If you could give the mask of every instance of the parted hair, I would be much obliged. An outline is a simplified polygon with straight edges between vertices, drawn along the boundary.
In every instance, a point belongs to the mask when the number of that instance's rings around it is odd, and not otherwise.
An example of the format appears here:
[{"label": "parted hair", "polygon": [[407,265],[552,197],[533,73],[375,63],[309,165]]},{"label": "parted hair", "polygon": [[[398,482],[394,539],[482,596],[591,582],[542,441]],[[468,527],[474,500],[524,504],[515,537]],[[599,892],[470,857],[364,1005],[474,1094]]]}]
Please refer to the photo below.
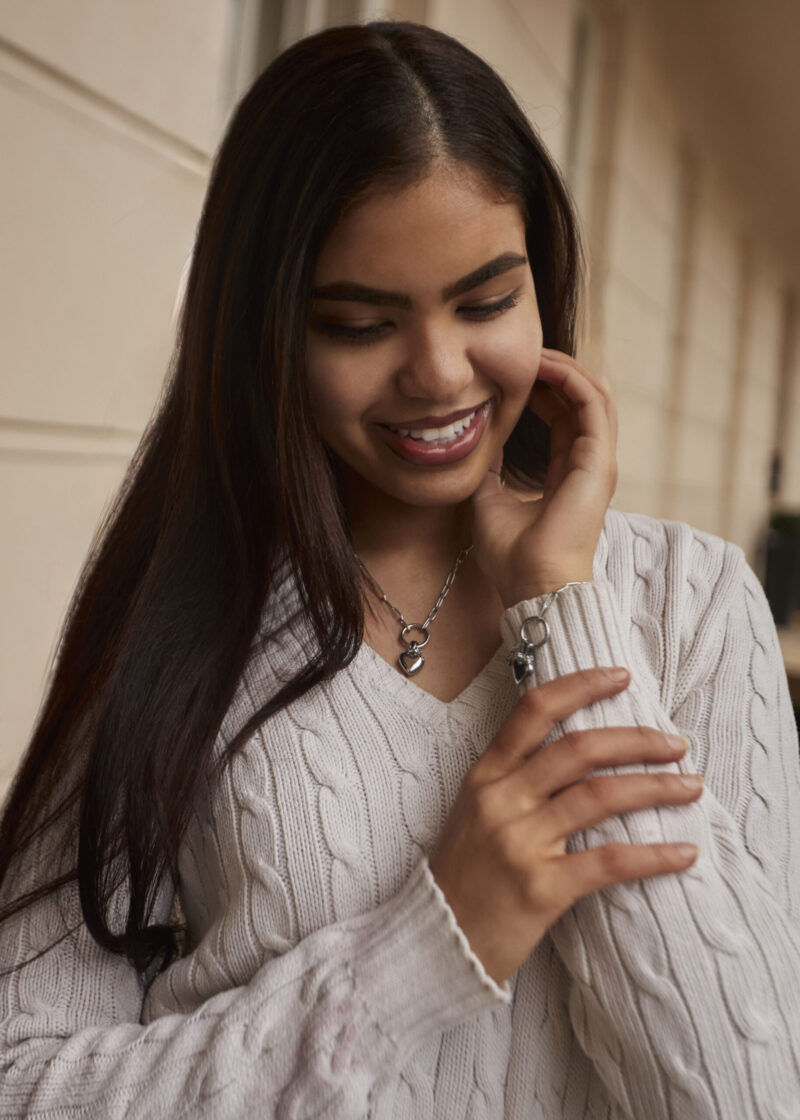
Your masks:
[{"label": "parted hair", "polygon": [[[165,877],[177,877],[177,858],[199,779],[210,770],[217,738],[282,564],[290,563],[315,645],[307,661],[225,744],[223,762],[239,749],[259,724],[349,663],[364,638],[363,576],[354,557],[335,461],[312,423],[305,378],[305,344],[313,269],[327,233],[345,208],[375,189],[392,191],[419,180],[436,159],[461,161],[521,209],[546,346],[573,353],[581,269],[580,241],[569,195],[551,158],[505,83],[491,67],[454,38],[425,26],[400,21],[333,28],[299,41],[270,62],[236,107],[215,158],[199,224],[176,340],[162,395],[117,495],[93,542],[66,616],[43,703],[0,821],[0,921],[47,894],[77,886],[83,919],[97,943],[128,958],[139,971],[165,967],[178,951],[179,924],[154,920],[154,902]],[[526,408],[504,449],[504,471],[520,486],[542,486],[549,456],[549,430]],[[62,866],[41,867],[32,889],[14,891],[12,867],[49,830],[64,830]],[[121,919],[111,900],[124,897]]]}]

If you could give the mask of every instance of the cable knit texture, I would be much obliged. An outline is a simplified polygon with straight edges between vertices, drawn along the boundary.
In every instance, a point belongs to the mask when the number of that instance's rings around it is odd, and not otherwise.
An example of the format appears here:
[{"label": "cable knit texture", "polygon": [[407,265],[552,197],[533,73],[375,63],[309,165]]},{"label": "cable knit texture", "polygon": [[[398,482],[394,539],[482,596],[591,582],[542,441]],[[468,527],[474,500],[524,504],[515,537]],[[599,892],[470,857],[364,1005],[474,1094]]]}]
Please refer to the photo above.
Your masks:
[{"label": "cable knit texture", "polygon": [[[501,618],[502,645],[480,675],[450,704],[438,701],[363,645],[351,665],[262,726],[219,777],[202,785],[181,851],[179,897],[190,931],[185,955],[147,985],[123,961],[99,949],[82,926],[74,891],[34,905],[0,930],[2,965],[26,961],[72,921],[80,928],[37,959],[0,979],[0,1116],[53,1118],[178,1117],[409,1120],[798,1120],[800,1113],[800,773],[797,736],[778,640],[764,592],[739,547],[683,524],[609,510],[596,553],[593,580],[562,591],[548,611],[551,635],[525,688],[586,666],[625,664],[633,681],[623,693],[580,710],[553,729],[546,742],[570,730],[629,723],[681,732],[692,746],[680,763],[648,768],[702,772],[707,786],[698,802],[619,814],[568,840],[571,851],[607,843],[698,842],[701,856],[689,870],[613,886],[580,899],[555,925],[511,981],[498,987],[481,967],[430,873],[427,859],[468,768],[480,757],[518,697],[506,662],[523,620],[543,607],[544,598],[518,603]],[[304,656],[308,637],[299,621],[272,642],[258,641],[219,735],[219,748]],[[41,847],[18,866],[12,886],[34,882],[49,853]],[[294,588],[287,579],[273,609],[290,610]],[[175,900],[163,891],[157,911],[164,918]]]}]

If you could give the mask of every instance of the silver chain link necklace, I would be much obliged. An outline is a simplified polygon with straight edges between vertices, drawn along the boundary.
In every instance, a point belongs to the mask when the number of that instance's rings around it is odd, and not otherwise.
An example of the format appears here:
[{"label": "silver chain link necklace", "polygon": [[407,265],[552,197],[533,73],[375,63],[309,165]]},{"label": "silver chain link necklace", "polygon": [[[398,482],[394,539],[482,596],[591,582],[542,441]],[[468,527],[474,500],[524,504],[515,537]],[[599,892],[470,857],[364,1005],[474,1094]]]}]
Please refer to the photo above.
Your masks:
[{"label": "silver chain link necklace", "polygon": [[[460,552],[453,568],[448,575],[435,604],[422,624],[408,623],[400,611],[388,599],[380,586],[357,555],[356,558],[363,571],[367,574],[380,592],[380,598],[393,612],[398,618],[401,624],[400,641],[407,648],[398,656],[398,665],[407,676],[412,676],[423,667],[425,660],[420,650],[429,643],[429,629],[436,617],[452,585],[459,568],[474,548],[472,544]],[[408,639],[407,634],[416,632],[424,637],[422,641]]]}]

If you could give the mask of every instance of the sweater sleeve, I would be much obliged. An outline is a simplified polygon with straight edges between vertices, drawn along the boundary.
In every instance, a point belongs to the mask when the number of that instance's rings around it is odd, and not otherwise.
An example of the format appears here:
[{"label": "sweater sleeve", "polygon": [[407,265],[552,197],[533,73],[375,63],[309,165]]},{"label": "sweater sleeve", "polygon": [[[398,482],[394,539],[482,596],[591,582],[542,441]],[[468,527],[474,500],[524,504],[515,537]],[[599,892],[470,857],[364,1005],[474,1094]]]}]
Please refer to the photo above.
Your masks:
[{"label": "sweater sleeve", "polygon": [[[323,928],[264,963],[249,984],[221,991],[189,1014],[171,1013],[142,1023],[145,988],[138,973],[119,957],[99,947],[82,923],[75,891],[37,902],[0,927],[0,1117],[99,1120],[196,1117],[237,1120],[251,1116],[351,1120],[366,1115],[373,1095],[396,1074],[428,1033],[442,1031],[485,1010],[511,1001],[509,986],[498,987],[472,953],[423,857],[397,894],[373,910]],[[159,910],[168,912],[172,900],[164,898]]]},{"label": "sweater sleeve", "polygon": [[[715,586],[705,605],[676,618],[646,619],[641,640],[655,645],[663,681],[648,675],[634,655],[630,636],[620,624],[621,612],[614,584],[606,581],[585,582],[562,591],[547,611],[551,640],[537,652],[536,672],[521,689],[584,667],[623,664],[631,671],[631,683],[621,695],[587,706],[555,726],[547,742],[573,729],[638,724],[685,734],[691,746],[679,763],[598,769],[605,774],[656,771],[705,772],[706,786],[698,802],[619,814],[569,838],[568,850],[575,851],[610,843],[694,842],[701,852],[689,870],[617,884],[579,899],[549,932],[570,976],[569,1014],[577,1038],[605,1084],[620,1118],[717,1120],[796,1117],[800,1076],[800,849],[800,770],[797,734],[775,627],[763,590],[739,546],[719,541],[723,549]],[[517,644],[521,622],[544,606],[544,597],[510,607],[500,624],[507,646]]]}]

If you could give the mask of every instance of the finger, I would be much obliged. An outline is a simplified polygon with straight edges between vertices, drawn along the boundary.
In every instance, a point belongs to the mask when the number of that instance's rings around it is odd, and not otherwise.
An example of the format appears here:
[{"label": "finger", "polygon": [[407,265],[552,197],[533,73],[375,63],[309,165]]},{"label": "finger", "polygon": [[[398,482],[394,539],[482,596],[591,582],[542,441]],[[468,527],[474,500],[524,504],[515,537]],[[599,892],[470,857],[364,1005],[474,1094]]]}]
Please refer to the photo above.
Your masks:
[{"label": "finger", "polygon": [[528,408],[542,419],[548,426],[552,427],[560,421],[573,422],[572,409],[568,401],[562,397],[554,387],[541,380],[536,380],[532,386],[528,400]]},{"label": "finger", "polygon": [[561,352],[542,347],[540,366],[541,371],[541,363],[559,366],[564,370],[572,368],[585,378],[602,395],[608,419],[611,425],[614,446],[616,446],[617,428],[617,421],[616,404],[612,395],[610,382],[607,378],[592,372],[575,358]]},{"label": "finger", "polygon": [[576,369],[585,377],[600,391],[605,395],[611,397],[611,386],[607,378],[600,374],[594,372],[584,365],[576,358],[561,351],[546,348],[542,348],[541,355],[541,360],[557,365],[561,365],[567,368],[571,367]]},{"label": "finger", "polygon": [[584,851],[557,856],[550,860],[548,870],[556,884],[563,884],[560,890],[568,889],[565,910],[577,899],[616,883],[671,873],[688,868],[697,858],[699,851],[696,845],[671,843],[647,845],[631,845],[623,843],[613,843]]},{"label": "finger", "polygon": [[553,362],[545,360],[540,364],[536,379],[541,379],[554,390],[561,393],[575,411],[592,407],[606,417],[606,397],[601,387],[576,363]]},{"label": "finger", "polygon": [[493,781],[513,771],[548,735],[556,723],[578,710],[606,697],[617,694],[629,685],[629,674],[623,680],[612,680],[608,668],[584,669],[557,677],[525,692],[480,759],[469,773],[479,782]]},{"label": "finger", "polygon": [[572,731],[542,747],[509,777],[520,789],[537,798],[547,798],[602,767],[629,765],[640,763],[676,762],[686,751],[687,741],[683,738],[672,744],[663,732],[655,728],[643,726],[621,726]]},{"label": "finger", "polygon": [[575,415],[569,403],[561,398],[553,388],[543,382],[537,382],[534,386],[529,399],[529,408],[546,422],[550,429],[550,451],[548,467],[548,484],[551,489],[556,489],[562,482],[568,471],[570,453],[579,432]]},{"label": "finger", "polygon": [[[587,498],[585,475],[589,475],[596,482],[616,474],[616,461],[612,423],[606,410],[605,398],[573,368],[540,370],[539,376],[554,380],[571,401],[575,424],[568,431],[565,425],[560,432],[558,423],[552,430],[551,441],[555,449],[556,441],[566,459],[562,472],[565,479],[573,473],[571,485],[579,488],[574,498],[566,489],[561,498],[566,503],[580,499],[580,494]],[[597,499],[590,497],[590,503]]]},{"label": "finger", "polygon": [[647,773],[630,775],[596,776],[577,783],[553,797],[538,810],[536,817],[536,834],[548,843],[558,843],[574,833],[589,828],[619,814],[660,805],[684,804],[700,797],[703,788],[702,781],[696,782],[697,775],[678,775],[666,773]]}]

